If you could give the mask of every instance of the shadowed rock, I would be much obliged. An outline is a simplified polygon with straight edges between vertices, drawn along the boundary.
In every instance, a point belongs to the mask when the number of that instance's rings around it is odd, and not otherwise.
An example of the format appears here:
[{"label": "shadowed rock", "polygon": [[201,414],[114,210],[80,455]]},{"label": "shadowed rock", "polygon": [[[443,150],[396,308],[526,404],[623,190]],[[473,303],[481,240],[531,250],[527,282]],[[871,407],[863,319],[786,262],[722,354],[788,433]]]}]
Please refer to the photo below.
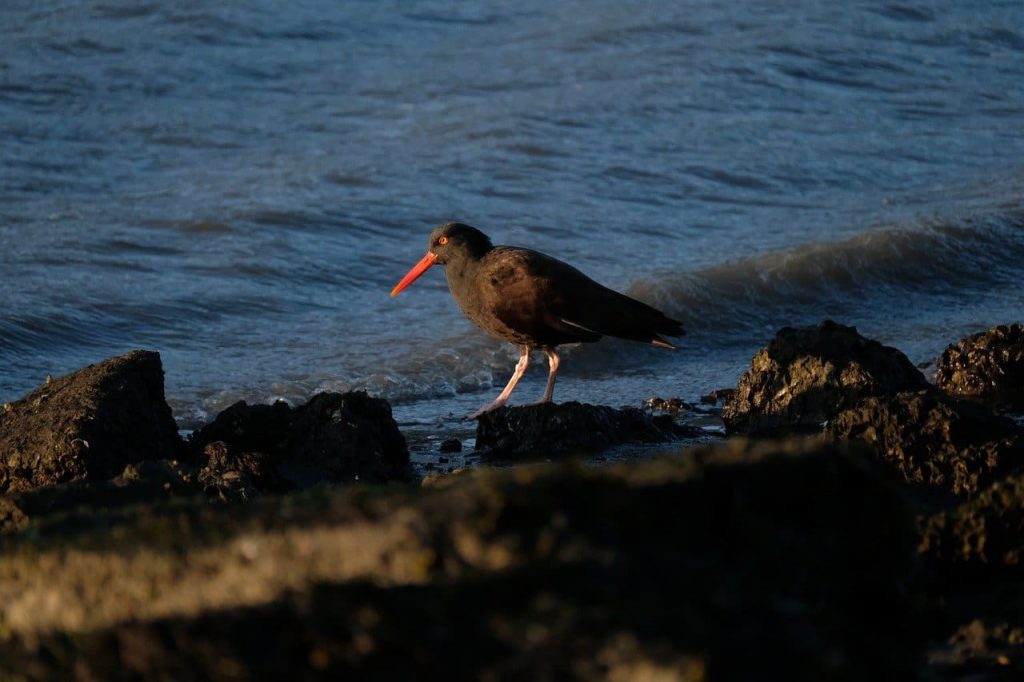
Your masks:
[{"label": "shadowed rock", "polygon": [[[111,510],[172,498],[206,497],[225,502],[245,501],[264,493],[279,493],[320,483],[337,483],[359,480],[374,482],[410,478],[408,453],[386,401],[370,398],[363,393],[344,394],[321,394],[296,409],[284,404],[248,406],[240,402],[221,413],[214,422],[194,434],[190,443],[191,455],[176,460],[171,449],[155,450],[165,458],[134,462],[111,472],[118,459],[133,460],[134,450],[116,439],[124,434],[105,432],[107,447],[116,454],[76,478],[51,476],[42,487],[15,486],[0,498],[0,531],[13,532],[33,522],[54,523],[47,520],[74,509]],[[125,390],[131,381],[116,384],[124,389],[117,399],[128,400],[139,393]],[[122,365],[109,361],[96,366],[107,379],[111,368]],[[181,454],[186,454],[175,430],[173,434]],[[108,406],[98,412],[102,418],[112,409]],[[62,388],[61,379],[50,385]],[[127,432],[144,443],[144,437]]]},{"label": "shadowed rock", "polygon": [[959,495],[970,494],[987,485],[996,478],[1024,465],[1024,439],[1019,428],[1011,420],[997,416],[976,405],[958,402],[936,392],[921,392],[869,398],[836,416],[828,425],[826,431],[832,437],[839,440],[859,439],[869,444],[880,457],[896,468],[908,482],[923,484]]},{"label": "shadowed rock", "polygon": [[922,579],[932,597],[932,611],[928,620],[932,634],[927,657],[929,664],[927,680],[953,680],[974,679],[1014,681],[1024,679],[1024,475],[1017,473],[1000,480],[954,508],[931,516],[924,524],[918,550],[923,562]]},{"label": "shadowed rock", "polygon": [[[356,480],[378,482],[409,477],[409,456],[405,441],[392,417],[390,406],[385,400],[370,397],[365,392],[321,393],[295,409],[282,402],[271,405],[248,405],[241,401],[221,412],[213,422],[194,433],[190,441],[192,450],[200,455],[209,471],[207,479],[215,489],[224,485],[216,482],[218,470],[235,472],[246,477],[244,485],[269,486],[273,491],[283,487],[306,487],[323,482],[348,482]],[[207,447],[219,442],[212,450]]]},{"label": "shadowed rock", "polygon": [[481,416],[478,421],[476,437],[476,449],[485,451],[486,456],[506,458],[535,458],[579,455],[598,452],[617,444],[632,443],[655,443],[707,435],[702,430],[680,426],[668,415],[653,416],[635,408],[614,409],[610,407],[569,402],[542,404],[500,408]]},{"label": "shadowed rock", "polygon": [[929,519],[923,533],[920,550],[941,577],[950,580],[968,577],[987,579],[997,576],[1015,575],[1024,578],[1024,474],[1014,474],[992,485],[953,510],[937,514]]},{"label": "shadowed rock", "polygon": [[727,398],[723,416],[728,432],[757,435],[775,432],[819,430],[825,422],[843,410],[853,406],[862,398],[927,388],[928,384],[921,372],[900,351],[861,336],[854,327],[843,326],[827,320],[816,327],[782,328],[768,346],[754,356],[751,367],[741,378],[735,393]]},{"label": "shadowed rock", "polygon": [[78,480],[0,495],[0,533],[17,532],[32,523],[53,528],[70,525],[74,530],[81,530],[94,520],[104,525],[102,514],[123,508],[151,504],[177,497],[197,496],[202,489],[197,483],[193,472],[189,466],[167,460],[152,460],[129,465],[116,477],[104,481]]},{"label": "shadowed rock", "polygon": [[1000,325],[967,337],[948,347],[939,358],[936,376],[936,385],[953,395],[982,398],[993,402],[1024,406],[1024,325],[1015,324],[1010,326]]},{"label": "shadowed rock", "polygon": [[182,445],[170,408],[165,401],[163,372],[159,354],[147,351],[134,351],[84,368],[67,376],[51,380],[30,394],[0,410],[0,492],[24,490],[67,481],[108,479],[118,475],[127,464],[145,460],[174,458],[181,450]]},{"label": "shadowed rock", "polygon": [[736,441],[666,460],[599,468],[554,466],[471,472],[435,489],[367,492],[356,488],[264,499],[232,510],[150,509],[76,539],[71,552],[64,536],[41,533],[6,541],[0,591],[5,603],[5,636],[0,639],[0,664],[41,679],[262,679],[418,679],[439,674],[452,679],[876,680],[909,678],[923,643],[907,590],[915,540],[910,510],[877,465],[838,446],[795,442],[780,444]]},{"label": "shadowed rock", "polygon": [[195,477],[203,492],[226,502],[246,501],[264,492],[284,492],[296,487],[282,476],[270,455],[263,451],[247,452],[232,451],[224,441],[215,441],[206,445],[197,462],[202,464]]}]

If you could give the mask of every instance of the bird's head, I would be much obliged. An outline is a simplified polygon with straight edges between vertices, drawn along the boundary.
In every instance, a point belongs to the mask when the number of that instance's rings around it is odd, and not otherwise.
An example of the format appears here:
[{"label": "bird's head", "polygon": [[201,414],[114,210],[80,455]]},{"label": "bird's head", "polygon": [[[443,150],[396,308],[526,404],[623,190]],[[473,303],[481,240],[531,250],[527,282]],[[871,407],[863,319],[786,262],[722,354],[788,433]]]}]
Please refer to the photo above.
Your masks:
[{"label": "bird's head", "polygon": [[462,223],[447,223],[437,228],[431,233],[428,243],[428,252],[436,255],[436,262],[443,265],[450,261],[460,257],[467,257],[476,258],[481,256],[492,248],[492,244],[489,238],[482,232],[476,228]]},{"label": "bird's head", "polygon": [[487,253],[493,247],[489,238],[477,228],[461,223],[447,223],[433,230],[429,238],[427,253],[402,279],[391,292],[392,297],[401,292],[434,264],[445,264],[461,259],[476,259]]}]

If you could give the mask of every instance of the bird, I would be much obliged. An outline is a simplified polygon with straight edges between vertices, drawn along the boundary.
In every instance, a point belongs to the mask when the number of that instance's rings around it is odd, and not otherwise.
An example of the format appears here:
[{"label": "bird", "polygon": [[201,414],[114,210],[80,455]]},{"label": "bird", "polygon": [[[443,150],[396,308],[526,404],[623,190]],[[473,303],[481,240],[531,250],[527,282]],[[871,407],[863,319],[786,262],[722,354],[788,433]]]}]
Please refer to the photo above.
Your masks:
[{"label": "bird", "polygon": [[556,347],[563,344],[595,342],[606,335],[651,344],[662,348],[676,349],[661,336],[678,337],[685,333],[681,322],[668,317],[658,309],[601,285],[574,267],[549,255],[523,247],[494,245],[489,237],[477,228],[457,221],[438,226],[429,236],[427,252],[394,287],[389,296],[396,296],[435,264],[443,265],[451,295],[469,320],[491,335],[515,344],[521,353],[512,377],[497,398],[468,417],[473,420],[504,405],[529,366],[531,352],[542,350],[548,358],[549,372],[545,391],[539,403],[552,402],[556,377],[560,362]]}]

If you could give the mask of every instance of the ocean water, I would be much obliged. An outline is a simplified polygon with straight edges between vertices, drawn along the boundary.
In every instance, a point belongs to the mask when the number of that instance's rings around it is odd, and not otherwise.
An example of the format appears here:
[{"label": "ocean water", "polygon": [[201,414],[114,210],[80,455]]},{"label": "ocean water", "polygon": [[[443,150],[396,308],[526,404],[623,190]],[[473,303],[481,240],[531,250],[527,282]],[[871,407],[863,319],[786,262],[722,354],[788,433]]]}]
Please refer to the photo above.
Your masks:
[{"label": "ocean water", "polygon": [[[599,281],[661,307],[690,331],[675,352],[612,340],[566,349],[556,399],[635,405],[654,395],[688,398],[731,384],[779,327],[835,318],[924,362],[964,334],[1024,317],[1024,6],[1022,2],[822,2],[763,1],[458,3],[454,2],[182,2],[6,0],[0,14],[0,400],[14,400],[46,378],[139,346],[162,352],[169,400],[183,429],[193,427],[234,401],[303,400],[319,390],[363,389],[389,399],[403,424],[432,423],[465,414],[493,398],[511,373],[518,352],[472,327],[451,300],[438,267],[393,300],[388,291],[423,253],[432,227],[452,219],[474,224],[500,243],[528,246],[564,258]],[[512,399],[532,402],[542,393],[546,370],[541,356]]]}]

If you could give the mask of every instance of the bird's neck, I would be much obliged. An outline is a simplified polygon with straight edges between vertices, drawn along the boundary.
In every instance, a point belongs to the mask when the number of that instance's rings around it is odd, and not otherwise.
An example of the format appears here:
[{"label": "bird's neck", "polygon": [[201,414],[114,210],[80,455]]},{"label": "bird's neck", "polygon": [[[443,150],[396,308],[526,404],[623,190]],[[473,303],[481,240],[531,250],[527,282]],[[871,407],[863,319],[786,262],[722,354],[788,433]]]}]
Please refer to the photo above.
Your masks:
[{"label": "bird's neck", "polygon": [[471,301],[477,276],[482,264],[480,258],[465,255],[461,257],[451,259],[445,266],[446,275],[451,293],[462,308],[466,310]]},{"label": "bird's neck", "polygon": [[481,261],[479,257],[474,257],[471,255],[460,255],[460,257],[451,259],[445,266],[446,271],[450,280],[453,279],[465,281],[472,280],[474,275],[480,267]]}]

